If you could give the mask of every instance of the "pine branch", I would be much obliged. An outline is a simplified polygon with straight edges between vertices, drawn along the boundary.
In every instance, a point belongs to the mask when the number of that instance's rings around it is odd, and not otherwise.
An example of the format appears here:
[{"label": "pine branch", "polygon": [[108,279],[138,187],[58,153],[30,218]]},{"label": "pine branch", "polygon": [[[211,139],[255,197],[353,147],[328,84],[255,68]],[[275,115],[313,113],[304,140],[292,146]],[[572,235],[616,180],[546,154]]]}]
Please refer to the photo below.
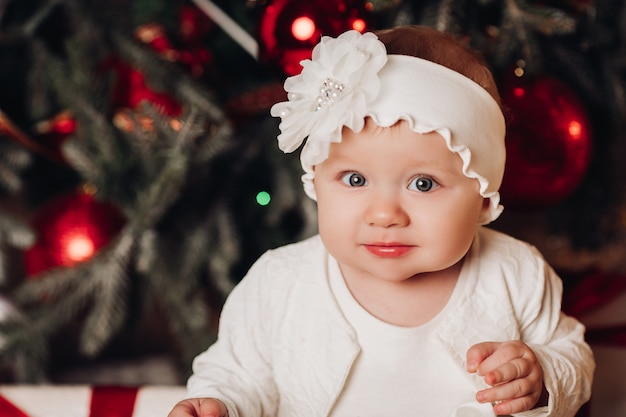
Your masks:
[{"label": "pine branch", "polygon": [[194,164],[207,164],[214,160],[215,158],[228,152],[234,149],[237,145],[236,141],[233,138],[233,130],[231,125],[227,123],[223,123],[218,125],[214,124],[210,125],[204,137],[198,139],[198,148],[194,154]]},{"label": "pine branch", "polygon": [[32,36],[41,24],[63,0],[46,0],[40,7],[36,9],[33,15],[26,23],[22,25],[22,32],[27,36]]},{"label": "pine branch", "polygon": [[562,10],[546,6],[538,7],[526,6],[524,9],[520,8],[525,24],[531,29],[546,36],[565,35],[573,33],[576,28],[576,22],[574,18],[566,13]]},{"label": "pine branch", "polygon": [[42,24],[63,0],[46,0],[39,7],[35,9],[33,14],[24,22],[22,22],[17,26],[9,26],[8,29],[0,32],[0,45],[17,44],[27,42],[34,37],[36,32]]},{"label": "pine branch", "polygon": [[[105,184],[112,181],[111,176],[108,176],[100,161],[94,157],[94,153],[89,150],[86,142],[75,138],[70,138],[63,143],[61,148],[64,157],[74,170],[78,173],[85,183],[89,183],[94,185],[99,190],[100,194],[105,195],[109,194],[107,191],[109,187]],[[102,139],[107,141],[107,138]]]},{"label": "pine branch", "polygon": [[[8,284],[9,280],[7,272],[9,270],[10,260],[6,250],[10,247],[22,249],[26,249],[34,243],[35,239],[35,235],[32,229],[25,223],[23,219],[19,218],[3,207],[0,207],[0,287]],[[2,141],[0,144],[0,188],[5,190],[12,194],[22,191],[23,185],[21,174],[32,162],[31,155],[25,150],[12,143]],[[0,189],[0,195],[4,194]]]},{"label": "pine branch", "polygon": [[180,131],[180,137],[172,149],[168,151],[167,158],[161,171],[148,187],[146,191],[139,191],[137,195],[137,204],[134,217],[131,221],[137,230],[151,229],[161,218],[165,212],[179,197],[189,169],[190,154],[194,147],[188,146],[188,142],[192,140],[189,136],[189,131],[195,120],[195,115],[192,114],[184,124],[184,128]]},{"label": "pine branch", "polygon": [[[192,358],[215,339],[210,330],[212,327],[209,322],[210,313],[204,297],[204,293],[199,286],[198,275],[196,270],[186,271],[177,270],[178,262],[168,263],[172,256],[164,256],[166,251],[172,251],[162,239],[158,247],[159,256],[150,258],[154,261],[141,277],[145,291],[144,295],[150,298],[164,310],[166,320],[173,340],[182,342],[177,344],[182,353],[182,361],[188,366]],[[186,239],[177,248],[178,252],[186,253],[193,244]]]},{"label": "pine branch", "polygon": [[121,328],[126,320],[127,312],[129,281],[127,268],[133,253],[136,238],[128,227],[121,234],[103,261],[93,266],[91,278],[98,289],[98,295],[95,299],[95,304],[88,316],[83,328],[80,341],[81,352],[89,357],[95,357]]},{"label": "pine branch", "polygon": [[0,187],[12,193],[22,190],[23,185],[21,175],[22,172],[32,164],[33,156],[24,149],[9,142],[0,142]]},{"label": "pine branch", "polygon": [[149,228],[142,231],[137,241],[137,252],[135,260],[135,267],[141,276],[149,276],[150,273],[160,254],[158,250],[159,238],[157,232],[153,229]]},{"label": "pine branch", "polygon": [[19,218],[10,213],[0,210],[0,243],[4,242],[16,248],[25,249],[31,246],[35,240],[35,235],[32,229]]},{"label": "pine branch", "polygon": [[16,191],[20,189],[22,185],[21,177],[12,169],[8,166],[4,164],[0,163],[0,187],[7,189],[11,191]]},{"label": "pine branch", "polygon": [[15,380],[25,383],[43,383],[47,382],[47,377],[46,372],[48,368],[49,358],[49,350],[45,339],[41,336],[34,339],[32,334],[31,338],[25,343],[18,344],[19,349],[7,358],[8,361],[14,370],[15,376]]},{"label": "pine branch", "polygon": [[90,96],[92,92],[87,85],[75,84],[76,78],[70,77],[71,69],[68,63],[63,61],[50,53],[41,43],[37,42],[34,47],[38,54],[47,57],[48,75],[48,80],[50,87],[64,105],[71,109],[79,121],[80,136],[85,139],[90,148],[91,157],[106,167],[112,167],[120,163],[115,159],[124,152],[116,146],[119,142],[114,128],[111,123],[99,109],[94,108],[93,101]]},{"label": "pine branch", "polygon": [[449,1],[445,1],[442,3],[437,0],[433,1],[431,0],[422,4],[417,21],[419,24],[435,28],[442,31],[447,31],[451,20],[452,20],[453,12]]},{"label": "pine branch", "polygon": [[44,308],[51,303],[57,302],[64,299],[66,295],[75,291],[77,287],[81,286],[85,287],[88,282],[85,278],[90,267],[88,263],[83,263],[70,268],[61,267],[53,269],[40,276],[35,277],[31,280],[25,282],[14,291],[13,297],[18,304],[27,307],[33,305],[40,305]]},{"label": "pine branch", "polygon": [[47,352],[47,339],[60,328],[67,324],[81,312],[94,295],[94,287],[89,279],[84,279],[70,292],[63,294],[63,299],[54,299],[48,302],[45,298],[40,300],[41,305],[27,316],[11,317],[0,323],[0,331],[4,340],[0,354],[1,358],[12,357],[23,351],[37,352],[42,353]]},{"label": "pine branch", "polygon": [[603,75],[607,81],[607,96],[612,97],[611,102],[616,105],[610,107],[614,115],[613,118],[621,122],[626,118],[626,80],[622,74],[626,73],[626,51],[621,51],[620,53],[606,58],[606,65],[603,66]]},{"label": "pine branch", "polygon": [[[541,56],[536,42],[531,32],[525,23],[524,14],[516,0],[505,0],[499,40],[495,52],[495,61],[498,66],[504,66],[516,61],[518,59],[522,59],[532,68],[539,68],[541,65]],[[515,56],[516,52],[520,55]]]},{"label": "pine branch", "polygon": [[210,245],[210,238],[206,228],[206,218],[204,222],[198,222],[194,221],[193,225],[189,225],[184,229],[189,231],[183,242],[181,242],[181,256],[173,258],[177,264],[177,269],[182,276],[197,277],[201,275],[205,269],[205,263],[207,259],[207,254],[213,249]]},{"label": "pine branch", "polygon": [[240,260],[241,256],[241,244],[237,230],[235,226],[235,222],[229,209],[222,204],[218,204],[214,209],[215,210],[211,218],[211,222],[210,226],[212,240],[211,245],[213,249],[209,253],[209,260],[208,264],[213,284],[220,293],[223,298],[233,289],[233,280],[231,276],[231,271],[234,264]]},{"label": "pine branch", "polygon": [[[28,383],[33,383],[42,382],[45,378],[45,370],[49,355],[48,348],[45,336],[32,330],[33,328],[31,320],[21,315],[12,316],[0,322],[0,334],[2,334],[2,342],[0,345],[0,362],[8,368],[13,369],[17,381]],[[24,329],[30,329],[30,331],[21,331]]]},{"label": "pine branch", "polygon": [[93,261],[70,268],[60,268],[47,273],[44,277],[26,283],[17,289],[13,299],[23,305],[36,305],[35,310],[29,313],[30,320],[28,326],[21,320],[22,326],[14,326],[14,332],[6,334],[8,353],[17,345],[28,345],[34,349],[33,344],[40,343],[41,337],[46,338],[77,317],[87,307],[90,300],[95,302],[84,326],[81,347],[83,353],[93,356],[98,353],[120,327],[126,317],[126,293],[128,289],[126,269],[131,255],[134,238],[130,229],[126,229],[115,243],[100,252]]},{"label": "pine branch", "polygon": [[437,18],[434,24],[435,28],[441,31],[448,32],[455,32],[455,29],[453,27],[453,23],[455,20],[453,16],[455,8],[459,6],[455,0],[440,0],[437,9]]},{"label": "pine branch", "polygon": [[494,63],[498,67],[504,67],[520,59],[524,61],[525,68],[529,72],[536,72],[543,67],[542,53],[539,47],[540,43],[538,37],[539,35],[548,37],[564,35],[573,33],[576,28],[576,23],[573,17],[561,10],[554,8],[542,6],[529,6],[525,0],[504,0],[503,5],[502,19],[499,32],[499,39],[493,54]]}]

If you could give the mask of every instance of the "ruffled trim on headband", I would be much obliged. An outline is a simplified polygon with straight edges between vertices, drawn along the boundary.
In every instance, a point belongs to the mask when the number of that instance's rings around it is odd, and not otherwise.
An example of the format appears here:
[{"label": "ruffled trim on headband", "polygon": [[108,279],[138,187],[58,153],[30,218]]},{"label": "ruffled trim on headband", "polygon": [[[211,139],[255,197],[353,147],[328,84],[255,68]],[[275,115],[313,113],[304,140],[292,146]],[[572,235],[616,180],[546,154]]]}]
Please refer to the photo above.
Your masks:
[{"label": "ruffled trim on headband", "polygon": [[490,190],[490,183],[488,179],[471,168],[472,166],[472,151],[466,144],[456,145],[452,143],[452,132],[446,127],[433,128],[425,126],[420,126],[411,114],[403,114],[391,117],[387,116],[386,117],[375,114],[368,114],[375,124],[382,127],[390,127],[402,120],[407,121],[411,130],[420,134],[425,134],[435,132],[439,134],[444,140],[448,149],[459,156],[462,160],[462,171],[465,176],[472,179],[476,179],[479,183],[479,192],[481,196],[490,200],[489,210],[484,217],[478,220],[481,225],[489,223],[496,219],[503,212],[503,207],[500,203],[500,195],[498,191]]},{"label": "ruffled trim on headband", "polygon": [[[452,134],[448,128],[420,128],[410,115],[401,115],[390,119],[388,118],[383,121],[376,115],[369,115],[377,126],[388,127],[395,125],[398,121],[403,120],[407,121],[411,130],[420,134],[424,134],[435,132],[439,134],[445,142],[447,147],[450,151],[459,155],[463,162],[462,169],[463,174],[467,177],[478,181],[480,187],[479,191],[481,196],[489,200],[489,210],[477,221],[481,225],[487,224],[498,218],[503,211],[503,207],[500,203],[500,195],[498,191],[489,190],[489,180],[470,168],[472,159],[472,153],[468,146],[464,145],[452,145]],[[306,195],[310,198],[316,201],[316,195],[313,182],[314,178],[313,164],[305,164],[303,161],[302,165],[305,172],[302,176],[303,187]],[[356,133],[363,129],[359,129]]]}]

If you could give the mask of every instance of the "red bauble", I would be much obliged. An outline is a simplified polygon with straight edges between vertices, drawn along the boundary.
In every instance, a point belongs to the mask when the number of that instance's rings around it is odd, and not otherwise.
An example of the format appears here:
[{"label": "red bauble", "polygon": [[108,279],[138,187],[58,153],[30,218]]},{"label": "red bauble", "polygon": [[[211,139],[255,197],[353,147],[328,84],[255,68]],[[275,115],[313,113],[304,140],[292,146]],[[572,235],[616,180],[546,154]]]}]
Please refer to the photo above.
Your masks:
[{"label": "red bauble", "polygon": [[120,231],[126,220],[114,205],[96,200],[92,195],[82,192],[60,195],[43,206],[33,219],[32,225],[38,237],[36,242],[31,248],[24,252],[24,264],[26,275],[30,278],[55,267],[72,266],[80,262],[88,260],[101,248],[107,244]]},{"label": "red bauble", "polygon": [[301,71],[300,61],[310,58],[312,49],[319,41],[322,36],[336,36],[350,29],[355,29],[362,32],[369,28],[370,13],[366,10],[366,2],[357,0],[320,0],[308,2],[292,0],[274,0],[267,2],[262,14],[259,26],[259,45],[260,61],[268,65],[276,65],[287,75],[295,75]]},{"label": "red bauble", "polygon": [[507,156],[506,169],[501,190],[503,202],[507,208],[520,209],[538,209],[545,208],[560,202],[575,190],[583,178],[589,166],[592,150],[591,130],[584,106],[572,90],[564,83],[553,77],[544,75],[532,78],[512,76],[504,81],[502,100],[504,107],[509,114],[506,141]]}]

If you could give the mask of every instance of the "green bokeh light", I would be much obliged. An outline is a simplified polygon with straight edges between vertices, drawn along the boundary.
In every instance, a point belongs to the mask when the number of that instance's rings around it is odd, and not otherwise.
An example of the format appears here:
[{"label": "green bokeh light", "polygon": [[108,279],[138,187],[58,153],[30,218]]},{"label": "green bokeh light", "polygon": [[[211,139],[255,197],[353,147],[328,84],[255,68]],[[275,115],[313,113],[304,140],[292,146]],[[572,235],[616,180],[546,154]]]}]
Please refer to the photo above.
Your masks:
[{"label": "green bokeh light", "polygon": [[268,205],[271,201],[271,197],[269,193],[265,191],[260,191],[256,196],[256,200],[259,205],[264,206]]}]

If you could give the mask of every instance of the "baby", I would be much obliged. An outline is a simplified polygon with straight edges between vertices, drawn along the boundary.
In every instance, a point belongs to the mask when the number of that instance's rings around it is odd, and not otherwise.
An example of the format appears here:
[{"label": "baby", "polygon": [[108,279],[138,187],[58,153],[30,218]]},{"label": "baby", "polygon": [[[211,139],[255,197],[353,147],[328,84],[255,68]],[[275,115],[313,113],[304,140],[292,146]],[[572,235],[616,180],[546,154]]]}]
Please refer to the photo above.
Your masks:
[{"label": "baby", "polygon": [[505,123],[493,77],[480,58],[451,37],[427,27],[400,27],[375,33],[349,31],[336,38],[323,37],[299,75],[286,79],[287,102],[275,104],[271,115],[281,117],[279,145],[286,153],[301,149],[305,193],[317,201],[319,235],[265,253],[231,293],[223,309],[217,343],[196,358],[188,385],[188,398],[177,404],[168,417],[284,417],[487,416],[516,414],[526,416],[572,416],[590,396],[594,362],[591,350],[584,340],[584,326],[560,311],[562,283],[534,247],[484,226],[501,214],[499,190],[505,165]]}]

